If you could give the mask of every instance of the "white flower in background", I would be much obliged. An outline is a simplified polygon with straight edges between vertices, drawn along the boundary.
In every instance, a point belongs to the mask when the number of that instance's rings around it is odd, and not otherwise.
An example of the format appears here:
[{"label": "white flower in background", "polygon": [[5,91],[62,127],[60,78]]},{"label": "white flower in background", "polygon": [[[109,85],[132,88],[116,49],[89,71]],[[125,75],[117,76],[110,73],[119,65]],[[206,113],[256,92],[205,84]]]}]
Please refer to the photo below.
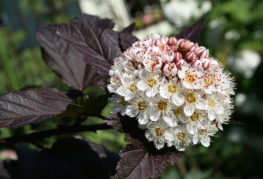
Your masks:
[{"label": "white flower in background", "polygon": [[247,49],[247,50],[240,51],[237,55],[232,55],[227,58],[229,59],[227,59],[230,64],[233,64],[233,68],[237,71],[242,74],[247,78],[249,78],[253,77],[253,75],[256,69],[261,62],[261,58],[259,54],[257,52],[250,50]]},{"label": "white flower in background", "polygon": [[207,148],[210,144],[210,137],[214,135],[218,130],[223,130],[222,124],[227,124],[230,118],[233,107],[232,95],[234,95],[234,83],[229,73],[224,70],[217,60],[209,56],[209,51],[204,47],[185,39],[181,39],[162,37],[158,34],[154,34],[140,41],[136,42],[119,57],[115,59],[110,71],[110,83],[107,88],[113,95],[112,99],[114,104],[113,112],[119,112],[123,115],[128,115],[133,120],[138,120],[138,125],[140,129],[145,131],[145,136],[148,141],[152,141],[157,149],[161,149],[166,145],[169,147],[174,147],[179,151],[184,151],[188,145],[200,143]]},{"label": "white flower in background", "polygon": [[161,5],[165,16],[177,26],[175,27],[181,27],[189,23],[192,18],[198,18],[200,17],[207,12],[212,8],[212,3],[209,1],[202,1],[202,2],[191,0],[172,0],[167,2],[166,0],[161,0]]}]

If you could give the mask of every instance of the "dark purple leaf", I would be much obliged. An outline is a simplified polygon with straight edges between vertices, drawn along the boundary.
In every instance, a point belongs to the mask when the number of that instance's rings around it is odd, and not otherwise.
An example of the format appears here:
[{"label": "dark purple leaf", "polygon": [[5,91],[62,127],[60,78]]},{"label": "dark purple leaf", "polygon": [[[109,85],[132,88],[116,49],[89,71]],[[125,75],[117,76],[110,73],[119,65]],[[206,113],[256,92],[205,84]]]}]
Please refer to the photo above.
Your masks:
[{"label": "dark purple leaf", "polygon": [[65,111],[67,106],[72,102],[71,98],[67,96],[66,92],[53,89],[45,89],[47,90],[33,91],[15,91],[8,94],[2,95],[0,97],[0,127],[9,127],[13,128],[22,126],[31,123],[37,123],[43,120],[54,117],[61,113]]},{"label": "dark purple leaf", "polygon": [[120,33],[120,44],[122,51],[124,51],[130,47],[131,47],[134,42],[139,41],[137,40],[139,39],[131,34],[132,32],[135,28],[135,24],[134,23],[132,24],[127,27],[121,32]]},{"label": "dark purple leaf", "polygon": [[36,35],[36,37],[43,49],[43,58],[47,63],[62,79],[62,81],[69,85],[81,90],[88,86],[93,85],[107,75],[114,58],[121,54],[119,42],[119,34],[111,29],[114,25],[111,20],[107,19],[102,20],[97,17],[88,15],[81,15],[72,20],[70,24],[50,25],[43,25],[38,28]]},{"label": "dark purple leaf", "polygon": [[108,178],[110,172],[113,176],[115,174],[115,170],[117,163],[120,159],[119,155],[108,150],[101,145],[92,142],[88,140],[84,140],[76,139],[70,138],[72,139],[66,139],[56,142],[53,146],[51,150],[52,155],[56,156],[59,160],[64,161],[72,166],[72,168],[78,171],[83,175],[90,178]]},{"label": "dark purple leaf", "polygon": [[66,25],[44,25],[40,26],[36,34],[36,37],[42,47],[42,56],[45,61],[50,68],[59,76],[64,83],[77,89],[82,90],[88,86],[95,85],[98,81],[102,79],[102,77],[84,61],[82,55],[74,48],[68,43],[63,40],[56,34],[56,30],[58,29],[66,31],[70,31],[71,30],[70,26]]},{"label": "dark purple leaf", "polygon": [[181,153],[170,151],[153,154],[149,152],[149,151],[145,149],[143,144],[139,142],[136,142],[136,144],[129,144],[123,148],[123,149],[120,154],[121,158],[120,162],[118,163],[116,176],[114,176],[118,179],[126,178],[131,179],[151,179],[156,178],[162,174],[167,166],[169,165],[173,165],[177,162],[181,155]]},{"label": "dark purple leaf", "polygon": [[70,24],[81,25],[79,24],[84,24],[85,26],[89,26],[98,27],[102,29],[108,29],[106,28],[113,29],[114,25],[115,25],[112,21],[112,20],[105,18],[107,19],[100,19],[99,17],[91,15],[83,14],[81,14],[71,20]]},{"label": "dark purple leaf", "polygon": [[204,24],[204,20],[202,19],[200,20],[196,23],[187,28],[182,31],[176,36],[178,39],[182,38],[187,39],[193,42],[197,42],[205,25]]},{"label": "dark purple leaf", "polygon": [[26,145],[19,145],[16,150],[18,157],[18,161],[5,162],[4,168],[8,170],[11,178],[34,179],[57,179],[64,178],[62,179],[83,178],[101,178],[105,179],[110,178],[110,175],[114,175],[116,166],[120,158],[118,154],[109,151],[104,147],[98,144],[96,144],[88,140],[83,140],[71,138],[67,139],[62,139],[55,142],[51,149],[46,149],[42,151],[39,151],[31,149]]},{"label": "dark purple leaf", "polygon": [[10,176],[5,168],[4,169],[3,161],[0,161],[0,178],[3,179],[9,179],[10,177]]}]

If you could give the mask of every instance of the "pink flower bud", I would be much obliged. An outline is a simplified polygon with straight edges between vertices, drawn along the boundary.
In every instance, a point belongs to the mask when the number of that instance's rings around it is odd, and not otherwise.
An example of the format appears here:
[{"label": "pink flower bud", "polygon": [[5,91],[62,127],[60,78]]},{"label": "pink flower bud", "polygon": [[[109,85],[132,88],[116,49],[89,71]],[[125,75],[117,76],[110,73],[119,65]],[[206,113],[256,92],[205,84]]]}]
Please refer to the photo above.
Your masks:
[{"label": "pink flower bud", "polygon": [[210,60],[206,58],[204,58],[200,59],[200,60],[202,64],[202,66],[204,70],[208,69],[210,64]]},{"label": "pink flower bud", "polygon": [[165,45],[164,48],[165,51],[171,51],[172,50],[171,46]]},{"label": "pink flower bud", "polygon": [[160,47],[164,45],[165,44],[163,44],[161,39],[156,39],[154,45]]},{"label": "pink flower bud", "polygon": [[202,64],[203,63],[199,60],[195,60],[192,64],[192,67],[198,68],[199,69],[203,69]]},{"label": "pink flower bud", "polygon": [[180,42],[179,46],[179,50],[183,52],[185,52],[189,51],[189,50],[194,44],[194,43],[188,40],[182,40],[184,41]]},{"label": "pink flower bud", "polygon": [[166,47],[164,51],[163,51],[161,56],[163,64],[164,63],[169,63],[173,62],[174,58],[174,52],[175,51],[171,50],[171,48],[167,46],[167,49]]},{"label": "pink flower bud", "polygon": [[188,51],[186,55],[186,59],[189,63],[190,62],[197,60],[197,56],[194,52],[190,51],[189,52]]},{"label": "pink flower bud", "polygon": [[197,56],[200,58],[207,58],[209,56],[209,52],[208,49],[204,48],[206,47],[201,46],[201,47],[196,48],[195,53],[196,51]]},{"label": "pink flower bud", "polygon": [[177,47],[178,46],[174,45],[169,47],[175,52],[177,51]]},{"label": "pink flower bud", "polygon": [[179,60],[176,64],[176,67],[181,70],[183,65],[187,63],[186,62],[184,59]]},{"label": "pink flower bud", "polygon": [[174,58],[175,62],[177,62],[182,59],[182,54],[179,52],[175,52],[174,54]]},{"label": "pink flower bud", "polygon": [[196,50],[199,46],[196,42],[194,45],[189,48],[189,51],[191,51],[195,52]]},{"label": "pink flower bud", "polygon": [[176,75],[178,71],[175,63],[169,63],[165,65],[163,69],[163,71],[164,75],[168,77],[172,77],[176,76]]},{"label": "pink flower bud", "polygon": [[163,37],[161,38],[163,43],[166,44],[168,43],[169,38],[167,37]]},{"label": "pink flower bud", "polygon": [[177,41],[176,37],[170,37],[168,41],[168,44],[171,45],[176,45]]}]

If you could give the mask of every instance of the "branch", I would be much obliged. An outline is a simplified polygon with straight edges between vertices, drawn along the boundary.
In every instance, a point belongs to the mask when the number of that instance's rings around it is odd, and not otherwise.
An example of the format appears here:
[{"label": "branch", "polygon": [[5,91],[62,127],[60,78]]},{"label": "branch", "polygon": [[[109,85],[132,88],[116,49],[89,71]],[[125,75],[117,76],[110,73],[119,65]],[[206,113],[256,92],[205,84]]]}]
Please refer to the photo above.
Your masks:
[{"label": "branch", "polygon": [[49,137],[56,135],[66,134],[78,132],[91,131],[102,130],[111,128],[109,125],[105,124],[94,124],[96,125],[91,125],[73,126],[69,126],[57,129],[54,129],[28,134],[16,136],[0,139],[0,146],[3,145],[21,142],[30,142],[41,139]]}]

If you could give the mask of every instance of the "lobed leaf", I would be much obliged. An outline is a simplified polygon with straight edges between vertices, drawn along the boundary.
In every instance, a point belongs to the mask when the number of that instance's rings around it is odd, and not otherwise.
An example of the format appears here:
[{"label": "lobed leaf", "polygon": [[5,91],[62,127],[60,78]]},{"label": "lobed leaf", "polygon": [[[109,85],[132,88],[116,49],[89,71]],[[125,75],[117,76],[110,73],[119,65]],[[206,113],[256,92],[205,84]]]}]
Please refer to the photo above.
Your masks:
[{"label": "lobed leaf", "polygon": [[53,71],[61,77],[62,81],[68,85],[81,90],[89,86],[94,85],[108,75],[109,70],[112,62],[115,57],[121,54],[119,43],[119,37],[118,33],[112,30],[114,25],[110,19],[100,19],[94,16],[81,14],[70,22],[70,24],[50,25],[43,25],[39,27],[36,33],[36,38],[39,42],[42,48],[42,54],[43,58]]},{"label": "lobed leaf", "polygon": [[101,80],[107,76],[112,63],[115,57],[119,56],[122,52],[132,45],[137,39],[130,33],[134,28],[133,24],[129,26],[120,33],[113,31],[114,23],[108,19],[101,19],[95,16],[84,14],[82,14],[71,20],[70,24],[48,25],[41,25],[36,32],[36,38],[39,42],[42,48],[42,56],[47,64],[61,79],[66,84],[80,90],[93,85],[102,85]]},{"label": "lobed leaf", "polygon": [[201,20],[200,20],[194,24],[180,32],[176,37],[178,38],[182,38],[187,39],[193,42],[197,42],[201,34],[201,33],[205,26],[204,21],[202,18]]},{"label": "lobed leaf", "polygon": [[120,154],[121,158],[121,159],[117,166],[117,172],[115,177],[118,179],[126,178],[131,179],[151,179],[156,178],[162,174],[167,166],[169,165],[173,165],[177,162],[181,155],[181,153],[174,152],[170,151],[157,153],[154,154],[149,152],[139,141],[137,141],[124,147]]},{"label": "lobed leaf", "polygon": [[61,113],[65,111],[67,107],[72,101],[65,91],[61,91],[54,89],[45,89],[47,90],[33,91],[15,91],[8,94],[2,95],[0,97],[0,127],[9,127],[14,128],[22,126],[31,123],[37,123],[43,120],[54,117]]}]

